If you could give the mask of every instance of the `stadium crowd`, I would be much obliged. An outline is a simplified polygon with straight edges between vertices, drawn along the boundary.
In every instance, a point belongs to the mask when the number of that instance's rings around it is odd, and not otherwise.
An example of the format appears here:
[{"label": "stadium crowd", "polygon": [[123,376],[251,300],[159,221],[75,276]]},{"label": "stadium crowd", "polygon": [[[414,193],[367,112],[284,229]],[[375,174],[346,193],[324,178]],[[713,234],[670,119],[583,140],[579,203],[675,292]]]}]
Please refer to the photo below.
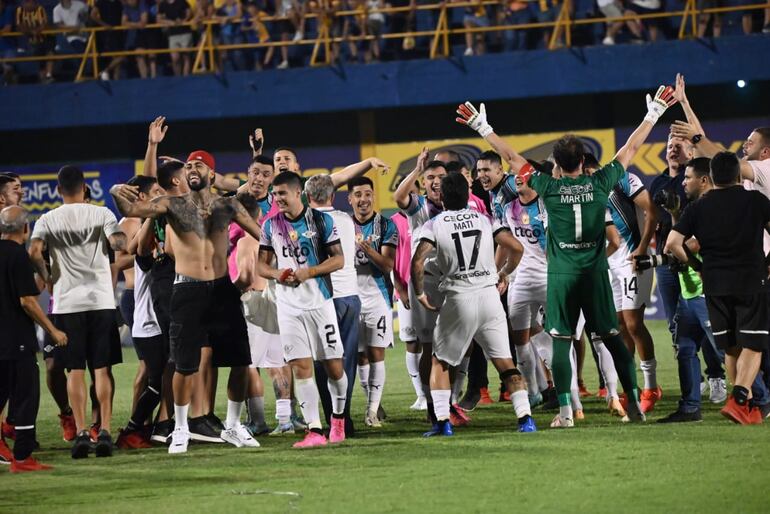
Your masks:
[{"label": "stadium crowd", "polygon": [[[548,161],[527,161],[493,131],[484,105],[460,104],[456,120],[477,132],[491,147],[469,166],[450,150],[431,155],[426,147],[392,196],[400,210],[390,218],[374,211],[376,188],[366,172],[390,170],[383,161],[372,157],[333,173],[302,177],[298,153],[284,146],[265,156],[262,129],[250,135],[252,155],[245,182],[218,174],[214,157],[206,151],[192,151],[185,162],[157,156],[168,129],[163,116],[150,123],[143,173],[109,190],[123,219],[104,207],[89,204],[83,171],[68,164],[57,173],[63,204],[43,215],[30,228],[18,175],[0,175],[0,317],[6,336],[0,342],[0,411],[4,411],[0,458],[14,473],[51,469],[33,458],[40,394],[35,322],[47,333],[42,346],[47,386],[58,408],[62,437],[72,443],[71,458],[110,457],[113,452],[167,444],[169,454],[186,453],[190,440],[255,448],[259,437],[305,433],[295,449],[336,444],[356,435],[350,407],[357,376],[366,402],[364,425],[375,431],[386,417],[381,405],[386,386],[385,352],[394,346],[393,307],[397,308],[400,340],[406,344],[405,364],[415,390],[414,410],[427,410],[428,437],[452,436],[478,404],[490,403],[487,362],[499,372],[501,401],[511,403],[518,433],[537,432],[532,409],[558,410],[549,426],[570,429],[586,417],[580,400],[589,394],[581,378],[586,335],[597,365],[609,413],[628,423],[644,423],[664,393],[658,384],[656,350],[644,320],[655,274],[675,349],[681,394],[677,410],[657,419],[658,423],[700,422],[702,394],[724,406],[720,413],[735,424],[761,424],[770,413],[767,290],[770,213],[770,128],[757,128],[748,135],[740,158],[709,139],[687,99],[683,77],[677,75],[675,87],[664,86],[646,98],[647,115],[611,160],[602,166],[574,134],[559,138]],[[668,168],[647,189],[627,168],[663,112],[678,102],[686,118],[672,124],[667,149]],[[111,368],[122,363],[117,310],[129,328],[138,360],[130,417],[113,430],[112,402],[116,392]],[[265,417],[264,375],[272,382],[276,398],[274,427]],[[226,406],[215,406],[219,368],[229,368]],[[335,191],[346,185],[350,213],[333,208]],[[115,308],[115,279],[121,271],[127,287]],[[36,297],[46,288],[52,293],[47,314]],[[638,353],[643,384],[638,384],[634,354]],[[707,365],[703,379],[698,349]]]},{"label": "stadium crowd", "polygon": [[[153,78],[159,75],[189,75],[195,54],[192,50],[202,39],[207,23],[213,22],[213,43],[226,45],[316,40],[324,24],[330,36],[344,40],[331,46],[334,60],[353,62],[417,58],[428,56],[428,37],[381,38],[385,34],[435,30],[440,11],[417,10],[417,0],[243,0],[59,0],[0,0],[0,58],[77,54],[84,53],[89,37],[86,27],[98,27],[96,49],[100,52],[167,49],[171,52],[100,58],[100,79],[113,80],[123,77]],[[482,29],[497,26],[555,22],[563,5],[557,0],[525,0],[494,3],[473,0],[448,10],[449,28]],[[662,17],[574,26],[572,44],[579,45],[652,42],[676,37],[678,18]],[[306,65],[312,46],[271,46],[217,51],[215,61],[204,64],[213,70],[256,70]],[[526,50],[547,47],[553,28],[540,26],[523,29],[492,30],[459,34],[452,38],[466,57],[491,52]],[[597,19],[680,11],[684,4],[678,0],[579,0],[570,5],[574,19]],[[699,14],[697,31],[699,37],[770,31],[770,8],[715,14]],[[4,84],[30,80],[30,69],[38,70],[34,79],[45,83],[72,78],[80,62],[75,60],[43,60],[23,64],[3,62]],[[749,0],[729,0],[725,2],[700,2],[699,9],[718,6],[739,7]],[[56,34],[42,33],[47,29],[67,29]],[[405,8],[391,12],[382,10],[390,7]],[[370,39],[348,39],[368,35]]]}]

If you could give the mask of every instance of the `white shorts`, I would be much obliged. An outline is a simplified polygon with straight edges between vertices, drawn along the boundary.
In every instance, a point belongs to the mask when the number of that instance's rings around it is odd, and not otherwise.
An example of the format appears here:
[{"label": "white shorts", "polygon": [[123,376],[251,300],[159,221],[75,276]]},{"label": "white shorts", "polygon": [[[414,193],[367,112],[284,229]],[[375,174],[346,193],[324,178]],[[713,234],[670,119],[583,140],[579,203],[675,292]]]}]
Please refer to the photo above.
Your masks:
[{"label": "white shorts", "polygon": [[286,365],[284,360],[283,349],[280,336],[276,334],[271,334],[263,331],[259,326],[247,321],[247,326],[252,363],[250,368],[280,368]]},{"label": "white shorts", "polygon": [[616,311],[635,310],[650,305],[653,280],[653,273],[650,269],[640,273],[633,272],[631,264],[610,270],[610,280],[613,292],[614,302]]},{"label": "white shorts", "polygon": [[474,340],[479,344],[488,358],[511,358],[506,317],[499,295],[495,287],[490,287],[468,294],[447,296],[438,314],[437,323],[434,334],[433,353],[438,359],[452,366],[459,365]]},{"label": "white shorts", "polygon": [[[429,344],[433,342],[433,336],[437,321],[438,313],[426,310],[417,299],[411,283],[409,285],[409,292],[412,321],[417,336],[417,340],[421,343]],[[424,292],[427,296],[430,303],[435,307],[441,306],[444,301],[444,293],[438,290],[439,281],[438,277],[426,275],[424,279]]]},{"label": "white shorts", "polygon": [[369,297],[359,295],[362,301],[359,330],[359,340],[358,351],[363,352],[368,347],[389,348],[393,347],[393,319],[392,308],[386,303],[385,299],[381,294],[377,297]]},{"label": "white shorts", "polygon": [[311,310],[302,310],[282,304],[278,304],[278,319],[283,347],[283,354],[285,361],[289,362],[296,359],[311,358],[316,361],[336,359],[343,357],[343,347],[341,339],[333,301],[329,299],[319,308]]},{"label": "white shorts", "polygon": [[522,330],[529,329],[536,320],[540,309],[545,307],[546,301],[547,282],[524,280],[525,276],[520,274],[520,280],[515,280],[509,285],[507,294],[508,310],[508,316],[511,327],[511,330]]},{"label": "white shorts", "polygon": [[413,324],[412,315],[412,309],[406,309],[401,300],[398,300],[396,304],[398,316],[399,330],[399,337],[402,342],[409,343],[414,343],[417,339],[416,329]]}]

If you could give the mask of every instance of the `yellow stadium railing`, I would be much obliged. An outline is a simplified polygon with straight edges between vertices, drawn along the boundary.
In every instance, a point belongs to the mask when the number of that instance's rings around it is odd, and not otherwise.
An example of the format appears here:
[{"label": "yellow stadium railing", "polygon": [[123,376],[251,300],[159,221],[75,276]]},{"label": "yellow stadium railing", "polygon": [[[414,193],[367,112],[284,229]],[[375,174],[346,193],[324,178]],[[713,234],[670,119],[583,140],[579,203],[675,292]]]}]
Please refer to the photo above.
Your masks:
[{"label": "yellow stadium railing", "polygon": [[[429,57],[433,59],[450,56],[450,36],[471,33],[499,32],[513,30],[552,29],[548,45],[549,49],[572,45],[572,27],[593,24],[602,24],[623,21],[681,17],[678,39],[695,38],[700,14],[721,14],[731,12],[770,9],[770,3],[697,9],[697,0],[685,0],[684,9],[643,15],[631,14],[613,18],[572,19],[573,0],[561,0],[558,15],[554,21],[495,25],[454,29],[450,27],[450,10],[460,8],[477,8],[482,5],[500,5],[500,0],[482,0],[473,2],[461,1],[368,10],[363,8],[329,13],[321,7],[312,7],[303,19],[318,18],[317,36],[312,39],[277,41],[266,40],[254,43],[221,44],[216,41],[213,26],[239,22],[243,20],[207,20],[182,24],[201,34],[196,46],[175,49],[163,48],[101,52],[97,49],[97,36],[98,32],[156,29],[168,28],[166,24],[148,24],[142,28],[122,26],[108,27],[54,28],[41,31],[46,36],[65,35],[75,32],[89,35],[83,53],[0,58],[0,63],[13,63],[60,60],[81,60],[75,81],[99,78],[99,58],[145,56],[176,53],[194,53],[192,73],[217,72],[217,55],[223,51],[312,45],[310,66],[330,65],[333,59],[333,45],[350,42],[425,37],[430,37]],[[377,37],[370,35],[357,35],[333,36],[331,28],[335,17],[357,17],[363,20],[372,13],[394,14],[413,13],[417,11],[438,11],[436,26],[430,30],[384,33]],[[251,29],[264,36],[267,32],[265,23],[288,19],[260,14]],[[24,35],[19,32],[0,33],[0,37],[18,37]],[[90,76],[86,76],[90,61]]]}]

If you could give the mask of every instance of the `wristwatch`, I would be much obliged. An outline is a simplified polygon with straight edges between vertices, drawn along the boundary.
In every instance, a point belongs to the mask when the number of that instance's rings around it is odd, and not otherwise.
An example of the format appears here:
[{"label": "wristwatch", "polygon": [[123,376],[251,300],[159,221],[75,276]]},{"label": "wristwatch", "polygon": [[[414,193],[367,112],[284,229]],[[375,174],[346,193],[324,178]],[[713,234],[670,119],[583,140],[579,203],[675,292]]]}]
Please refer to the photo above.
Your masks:
[{"label": "wristwatch", "polygon": [[703,135],[701,134],[695,134],[691,139],[691,141],[693,145],[697,145],[703,138]]}]

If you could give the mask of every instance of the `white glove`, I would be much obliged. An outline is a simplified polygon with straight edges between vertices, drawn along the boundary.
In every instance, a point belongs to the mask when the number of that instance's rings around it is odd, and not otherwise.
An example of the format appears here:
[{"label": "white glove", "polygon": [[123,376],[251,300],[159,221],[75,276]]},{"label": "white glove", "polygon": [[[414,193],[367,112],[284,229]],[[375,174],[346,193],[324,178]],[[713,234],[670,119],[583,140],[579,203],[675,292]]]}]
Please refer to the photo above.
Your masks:
[{"label": "white glove", "polygon": [[658,90],[654,98],[652,98],[648,93],[646,96],[646,102],[648,111],[644,119],[654,125],[658,120],[661,115],[665,112],[667,108],[677,102],[673,95],[674,91],[670,86],[665,86],[661,85]]},{"label": "white glove", "polygon": [[477,132],[481,137],[485,137],[492,133],[493,129],[487,121],[486,111],[484,102],[480,104],[480,111],[477,111],[475,107],[469,102],[466,101],[464,104],[459,105],[457,111],[458,116],[456,119],[457,122],[468,126]]}]

